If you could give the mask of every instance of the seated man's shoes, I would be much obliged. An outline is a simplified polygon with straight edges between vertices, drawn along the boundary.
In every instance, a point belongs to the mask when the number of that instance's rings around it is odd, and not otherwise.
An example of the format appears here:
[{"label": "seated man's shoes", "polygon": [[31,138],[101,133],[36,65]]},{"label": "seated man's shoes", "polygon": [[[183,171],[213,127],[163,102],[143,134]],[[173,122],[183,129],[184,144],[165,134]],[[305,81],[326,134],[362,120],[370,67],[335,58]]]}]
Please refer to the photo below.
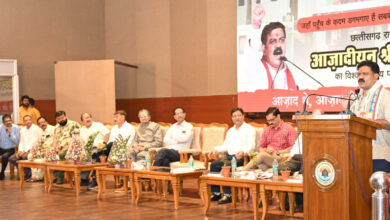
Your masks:
[{"label": "seated man's shoes", "polygon": [[0,173],[0,180],[4,180],[5,178],[5,174],[4,173]]},{"label": "seated man's shoes", "polygon": [[228,196],[224,195],[219,201],[218,199],[218,204],[222,204],[231,203],[232,201],[232,200],[231,196]]},{"label": "seated man's shoes", "polygon": [[92,180],[90,184],[88,185],[87,189],[89,190],[96,189],[98,185],[97,184],[96,180]]},{"label": "seated man's shoes", "polygon": [[221,194],[217,195],[218,194],[212,194],[210,198],[211,201],[218,201],[222,198]]}]

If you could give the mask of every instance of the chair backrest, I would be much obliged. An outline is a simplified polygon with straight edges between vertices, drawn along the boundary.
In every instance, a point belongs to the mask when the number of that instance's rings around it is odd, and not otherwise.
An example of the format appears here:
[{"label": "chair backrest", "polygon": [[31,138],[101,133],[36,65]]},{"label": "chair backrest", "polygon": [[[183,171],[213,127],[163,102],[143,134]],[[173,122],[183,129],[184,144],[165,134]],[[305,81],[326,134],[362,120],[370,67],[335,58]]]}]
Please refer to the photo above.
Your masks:
[{"label": "chair backrest", "polygon": [[130,123],[134,128],[136,132],[138,128],[140,123],[134,122],[130,122]]},{"label": "chair backrest", "polygon": [[300,135],[298,133],[298,129],[296,123],[290,122],[284,122],[286,123],[293,127],[298,135]]},{"label": "chair backrest", "polygon": [[201,139],[202,125],[204,124],[198,123],[191,123],[193,126],[193,138],[191,144],[191,149],[201,149]]},{"label": "chair backrest", "polygon": [[110,132],[111,130],[114,125],[113,123],[104,123],[104,125]]},{"label": "chair backrest", "polygon": [[[159,122],[158,123],[160,126],[160,128],[162,132],[162,137],[164,140],[164,137],[168,130],[172,124],[171,123]],[[167,146],[165,145],[167,144],[163,143],[163,147]]]},{"label": "chair backrest", "polygon": [[255,141],[256,145],[255,144],[255,149],[256,151],[257,147],[259,144],[262,134],[264,130],[267,126],[266,124],[262,124],[254,122],[249,122],[248,124],[254,127],[256,132],[256,137]]},{"label": "chair backrest", "polygon": [[228,125],[227,124],[213,123],[209,123],[211,124],[206,124],[202,125],[202,129],[201,140],[202,151],[205,152],[214,151],[214,147],[222,145],[224,142],[225,136],[228,129]]}]

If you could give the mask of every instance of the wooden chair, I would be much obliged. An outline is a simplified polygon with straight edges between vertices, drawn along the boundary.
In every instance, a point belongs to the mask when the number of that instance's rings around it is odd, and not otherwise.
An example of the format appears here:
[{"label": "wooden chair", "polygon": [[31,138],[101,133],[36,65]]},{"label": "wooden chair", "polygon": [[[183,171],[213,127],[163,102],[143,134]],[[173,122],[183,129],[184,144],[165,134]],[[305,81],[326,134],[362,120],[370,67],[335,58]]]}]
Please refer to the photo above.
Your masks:
[{"label": "wooden chair", "polygon": [[[10,177],[13,178],[15,177],[15,168],[14,164],[12,164],[9,160],[8,165],[9,163]],[[18,145],[17,144],[14,148],[16,153],[18,150]],[[0,156],[0,163],[2,162],[2,158]],[[18,168],[17,171],[18,173]]]},{"label": "wooden chair", "polygon": [[180,161],[170,163],[170,167],[172,168],[185,167],[189,167],[188,163],[189,155],[193,155],[194,159],[194,167],[197,169],[206,169],[204,157],[202,155],[202,147],[201,143],[202,131],[202,125],[204,124],[196,123],[191,123],[193,126],[193,138],[192,140],[190,149],[184,150],[179,151],[180,157]]}]

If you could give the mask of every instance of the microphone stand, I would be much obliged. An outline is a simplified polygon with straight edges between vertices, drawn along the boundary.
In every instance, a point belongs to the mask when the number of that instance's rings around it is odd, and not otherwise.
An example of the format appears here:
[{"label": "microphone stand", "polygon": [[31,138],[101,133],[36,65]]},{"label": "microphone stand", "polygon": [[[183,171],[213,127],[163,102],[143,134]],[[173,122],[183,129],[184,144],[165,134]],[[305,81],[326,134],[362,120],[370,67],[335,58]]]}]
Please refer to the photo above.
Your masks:
[{"label": "microphone stand", "polygon": [[281,66],[283,62],[281,62],[285,60],[281,59],[284,57],[280,57],[280,61],[281,61],[279,65],[275,75],[272,81],[272,87],[269,89],[274,89],[274,82],[279,72]]},{"label": "microphone stand", "polygon": [[290,63],[294,66],[300,70],[306,75],[316,82],[320,85],[322,86],[320,87],[324,87],[324,85],[313,77],[298,66],[289,60],[285,57],[283,56],[284,57],[280,57],[280,60],[286,61]]},{"label": "microphone stand", "polygon": [[342,111],[343,114],[355,115],[350,109],[350,101],[354,101],[358,98],[352,99],[350,98],[351,94],[350,94],[349,98],[338,97],[334,96],[325,95],[317,94],[309,94],[305,99],[303,109],[301,113],[301,115],[310,115],[311,113],[307,111],[306,112],[307,101],[310,96],[317,96],[324,97],[335,98],[339,99],[348,100],[348,104],[347,109],[346,111]]}]

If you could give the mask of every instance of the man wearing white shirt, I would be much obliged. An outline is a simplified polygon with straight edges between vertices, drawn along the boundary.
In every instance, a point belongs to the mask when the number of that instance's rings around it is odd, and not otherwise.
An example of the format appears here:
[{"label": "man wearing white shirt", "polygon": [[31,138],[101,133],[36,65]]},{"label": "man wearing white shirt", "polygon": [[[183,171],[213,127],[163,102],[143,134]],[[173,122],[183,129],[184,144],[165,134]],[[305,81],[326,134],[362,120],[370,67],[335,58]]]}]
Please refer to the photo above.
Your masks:
[{"label": "man wearing white shirt", "polygon": [[[233,155],[236,158],[237,166],[242,166],[244,161],[244,154],[247,154],[253,151],[255,147],[255,129],[251,126],[244,122],[244,111],[240,108],[234,108],[231,112],[232,119],[234,126],[228,130],[223,146],[218,146],[214,148],[216,152],[225,153],[227,161],[228,161],[227,165],[230,166]],[[223,204],[231,202],[230,187],[225,187],[224,194],[223,198],[221,195],[219,186],[211,185],[211,191],[213,194],[211,197],[211,201],[218,201],[219,204]],[[211,172],[220,172],[224,163],[221,158],[213,162],[212,161],[210,168]],[[210,153],[211,155],[215,153]]]},{"label": "man wearing white shirt", "polygon": [[164,142],[167,146],[160,150],[160,151],[156,157],[153,166],[162,166],[169,167],[171,162],[179,161],[180,157],[179,150],[185,150],[190,148],[193,136],[193,126],[189,123],[185,121],[186,114],[183,107],[175,107],[173,112],[174,118],[177,122],[170,127],[164,137]]},{"label": "man wearing white shirt", "polygon": [[81,120],[83,125],[80,130],[80,136],[84,143],[87,143],[90,136],[96,133],[98,133],[97,134],[94,140],[93,147],[96,148],[100,145],[104,143],[105,137],[109,132],[109,131],[102,123],[93,121],[92,119],[92,115],[89,113],[83,113],[81,116]]},{"label": "man wearing white shirt", "polygon": [[[92,158],[93,159],[97,161],[100,155],[97,151],[99,148],[105,147],[104,141],[106,136],[109,132],[109,131],[102,123],[93,121],[92,119],[92,115],[89,113],[82,113],[80,118],[82,122],[83,125],[80,130],[80,137],[84,143],[85,144],[87,143],[90,136],[96,134],[92,147],[93,151]],[[81,185],[88,185],[88,178],[90,173],[91,172],[87,171],[81,173]]]},{"label": "man wearing white shirt", "polygon": [[45,117],[42,116],[38,118],[37,121],[38,126],[42,129],[44,135],[47,136],[52,136],[54,134],[55,126],[53,126],[49,124],[48,123]]},{"label": "man wearing white shirt", "polygon": [[[28,156],[28,154],[33,145],[37,143],[42,134],[42,131],[37,125],[33,124],[32,118],[30,115],[26,115],[22,118],[25,126],[20,130],[20,140],[19,144],[18,151],[9,158],[10,162],[12,162],[15,166],[19,165],[15,162],[18,160],[26,160]],[[25,175],[25,179],[29,179],[31,175],[31,169],[26,169]]]},{"label": "man wearing white shirt", "polygon": [[114,141],[115,141],[117,137],[118,139],[119,133],[125,140],[129,135],[130,137],[127,144],[129,146],[131,145],[134,139],[135,135],[135,130],[133,126],[126,121],[126,119],[127,113],[123,110],[119,110],[114,113],[114,122],[116,125],[112,127],[109,139],[107,144],[107,148],[108,152],[108,154]]},{"label": "man wearing white shirt", "polygon": [[[115,126],[112,127],[109,139],[106,148],[108,149],[99,153],[98,155],[104,155],[108,156],[110,152],[112,146],[114,142],[119,136],[120,135],[125,139],[130,136],[130,137],[127,143],[127,146],[131,146],[132,143],[134,139],[135,134],[135,130],[133,126],[126,121],[126,119],[127,113],[123,110],[119,110],[114,113],[114,120]],[[92,177],[92,181],[88,186],[89,190],[97,187],[96,177],[95,172],[93,172]],[[99,156],[96,161],[100,162]]]}]

